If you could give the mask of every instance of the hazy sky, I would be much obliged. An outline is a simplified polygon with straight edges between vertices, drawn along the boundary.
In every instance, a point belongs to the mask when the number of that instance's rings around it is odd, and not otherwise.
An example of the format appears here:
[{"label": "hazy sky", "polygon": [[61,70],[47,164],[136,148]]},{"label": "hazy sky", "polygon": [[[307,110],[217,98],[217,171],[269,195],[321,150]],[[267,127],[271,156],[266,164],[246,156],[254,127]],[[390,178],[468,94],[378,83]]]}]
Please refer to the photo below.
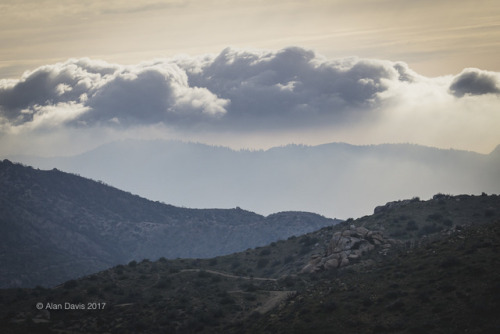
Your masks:
[{"label": "hazy sky", "polygon": [[1,0],[0,8],[0,155],[20,153],[50,155],[78,153],[104,142],[125,137],[197,140],[236,147],[267,147],[291,142],[311,144],[338,141],[360,144],[391,142],[409,142],[432,146],[472,150],[487,153],[500,143],[500,1],[420,0],[325,0],[295,1],[227,0],[111,1]]}]

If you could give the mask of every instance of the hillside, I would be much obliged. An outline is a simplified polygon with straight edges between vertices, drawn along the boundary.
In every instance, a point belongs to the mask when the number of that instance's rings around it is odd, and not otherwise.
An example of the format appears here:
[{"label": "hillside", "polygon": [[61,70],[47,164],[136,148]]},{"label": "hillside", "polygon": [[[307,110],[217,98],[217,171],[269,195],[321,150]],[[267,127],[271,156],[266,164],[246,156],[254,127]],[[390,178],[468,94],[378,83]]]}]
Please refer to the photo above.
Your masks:
[{"label": "hillside", "polygon": [[[75,333],[306,333],[497,333],[499,326],[500,261],[498,255],[500,244],[500,196],[448,196],[439,194],[424,202],[417,199],[392,202],[378,208],[375,214],[321,229],[314,232],[241,252],[209,259],[185,259],[132,262],[76,280],[72,280],[52,289],[12,289],[0,291],[0,327],[7,333],[58,333],[68,331]],[[319,267],[313,272],[304,272],[308,264],[335,251],[339,236],[353,241],[356,237],[359,243],[373,242],[374,248],[362,253],[360,257],[349,257],[350,262],[335,268]],[[358,248],[354,243],[341,249],[353,255]],[[362,238],[357,234],[366,231]]]},{"label": "hillside", "polygon": [[500,148],[487,154],[406,144],[394,144],[359,146],[342,143],[332,143],[314,146],[290,145],[255,151],[232,149],[201,144],[170,141],[149,141],[129,140],[110,143],[76,156],[47,158],[25,157],[12,157],[17,161],[40,168],[56,168],[101,181],[147,198],[181,206],[226,208],[239,206],[263,214],[268,214],[291,209],[318,213],[326,216],[339,218],[358,217],[369,214],[376,205],[399,198],[421,197],[428,198],[439,192],[454,194],[465,194],[497,193],[500,188]]},{"label": "hillside", "polygon": [[265,217],[239,208],[231,209],[194,209],[182,208],[151,201],[94,181],[56,170],[44,171],[27,167],[4,160],[0,165],[0,287],[33,287],[37,285],[50,286],[75,278],[134,260],[166,258],[206,258],[235,252],[265,244],[294,235],[304,234],[339,222],[316,214],[301,212],[282,212]]}]

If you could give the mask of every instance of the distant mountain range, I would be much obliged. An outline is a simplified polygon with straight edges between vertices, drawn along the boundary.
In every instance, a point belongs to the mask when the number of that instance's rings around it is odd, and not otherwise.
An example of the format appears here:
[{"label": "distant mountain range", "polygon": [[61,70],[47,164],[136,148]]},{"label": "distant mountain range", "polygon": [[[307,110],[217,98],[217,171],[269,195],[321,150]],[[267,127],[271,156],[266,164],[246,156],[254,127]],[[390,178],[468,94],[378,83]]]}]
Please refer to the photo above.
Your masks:
[{"label": "distant mountain range", "polygon": [[57,170],[43,171],[4,160],[0,165],[0,288],[19,286],[23,287],[40,285],[49,286],[133,260],[168,258],[205,258],[240,251],[315,230],[325,226],[330,226],[340,222],[313,213],[297,212],[281,212],[266,217],[239,208],[227,209],[194,209],[182,208],[151,201],[92,180]]},{"label": "distant mountain range", "polygon": [[209,207],[228,208],[239,206],[263,214],[288,210],[300,210],[319,213],[329,217],[349,218],[370,214],[375,206],[397,198],[409,198],[415,196],[429,198],[436,193],[463,194],[500,193],[500,146],[488,155],[466,151],[448,150],[409,144],[392,144],[363,146],[335,143],[313,146],[292,145],[274,148],[264,151],[236,151],[229,148],[171,141],[147,141],[129,140],[107,144],[83,154],[69,157],[43,158],[20,156],[10,158],[36,167],[47,169],[56,168],[108,183],[114,186],[148,198],[180,206],[203,208]]}]

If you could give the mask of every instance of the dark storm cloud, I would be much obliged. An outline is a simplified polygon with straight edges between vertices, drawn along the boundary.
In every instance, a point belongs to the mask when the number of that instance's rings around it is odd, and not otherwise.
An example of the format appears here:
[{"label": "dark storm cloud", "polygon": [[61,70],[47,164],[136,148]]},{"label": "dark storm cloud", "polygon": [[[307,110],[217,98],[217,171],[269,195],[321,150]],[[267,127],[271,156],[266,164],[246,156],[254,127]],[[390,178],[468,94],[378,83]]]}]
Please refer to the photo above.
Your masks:
[{"label": "dark storm cloud", "polygon": [[[185,72],[173,64],[164,63],[158,64],[142,64],[135,66],[125,67],[87,59],[80,59],[43,67],[27,74],[18,82],[4,81],[0,87],[0,115],[14,125],[32,122],[40,112],[46,113],[48,107],[66,106],[70,105],[84,107],[87,112],[78,114],[76,118],[68,120],[68,123],[79,126],[85,126],[97,124],[132,125],[151,124],[162,122],[182,123],[186,118],[201,121],[206,114],[216,118],[217,114],[225,112],[224,107],[228,102],[217,98],[204,88],[189,87]],[[64,112],[63,108],[57,108],[58,113]]]},{"label": "dark storm cloud", "polygon": [[450,90],[452,94],[458,97],[462,97],[465,95],[473,95],[496,94],[500,94],[500,76],[496,73],[489,72],[476,69],[466,69],[454,79],[450,86]]},{"label": "dark storm cloud", "polygon": [[327,120],[336,122],[349,117],[349,111],[372,108],[379,103],[377,94],[389,88],[383,80],[398,80],[399,75],[395,65],[387,62],[356,59],[349,59],[337,61],[329,61],[316,56],[312,51],[294,47],[285,49],[275,53],[256,53],[226,49],[214,59],[206,63],[201,71],[197,68],[191,71],[189,66],[185,66],[190,82],[195,85],[205,87],[219,96],[232,102],[227,118],[236,123],[241,119],[258,122],[265,120],[267,125],[272,127],[321,122]]},{"label": "dark storm cloud", "polygon": [[103,76],[112,74],[117,68],[112,65],[98,61],[92,61],[88,59],[80,59],[82,60],[70,61],[63,64],[49,65],[41,67],[26,75],[20,80],[13,85],[8,82],[0,84],[0,114],[16,125],[32,121],[36,112],[34,109],[41,106],[51,106],[63,103],[79,103],[87,94],[92,92],[94,83],[100,81]]},{"label": "dark storm cloud", "polygon": [[[0,80],[0,124],[12,126],[28,124],[50,126],[49,122],[55,122],[54,127],[63,124],[81,128],[95,125],[121,127],[161,124],[180,129],[244,130],[251,131],[255,130],[294,129],[326,124],[333,125],[362,120],[367,113],[375,113],[383,107],[386,99],[408,91],[419,91],[431,81],[412,72],[405,63],[353,58],[330,60],[317,55],[311,51],[296,47],[291,47],[273,52],[226,49],[214,56],[162,59],[128,66],[124,66],[88,59],[70,60],[64,63],[44,66],[26,74],[19,80]],[[495,81],[488,74],[468,71],[458,76],[449,89],[456,95],[479,94],[498,91]]]}]

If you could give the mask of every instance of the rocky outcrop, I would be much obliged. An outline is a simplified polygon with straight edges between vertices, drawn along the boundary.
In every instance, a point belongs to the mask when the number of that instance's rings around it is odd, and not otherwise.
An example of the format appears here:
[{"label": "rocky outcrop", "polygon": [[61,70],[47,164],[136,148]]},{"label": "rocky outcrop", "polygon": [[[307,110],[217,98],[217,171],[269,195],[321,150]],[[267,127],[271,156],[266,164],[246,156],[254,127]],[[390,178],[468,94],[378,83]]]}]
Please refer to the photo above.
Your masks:
[{"label": "rocky outcrop", "polygon": [[349,229],[336,232],[332,237],[324,255],[314,254],[306,266],[302,269],[301,273],[308,273],[337,268],[344,267],[352,263],[360,261],[364,255],[377,249],[382,254],[386,254],[389,249],[395,244],[400,242],[393,239],[385,238],[381,231],[369,230],[363,227],[356,227],[352,224]]},{"label": "rocky outcrop", "polygon": [[421,200],[417,197],[413,197],[415,198],[410,199],[388,202],[384,205],[375,207],[374,212],[374,214],[379,214],[395,208],[403,206],[413,202],[417,202]]}]

